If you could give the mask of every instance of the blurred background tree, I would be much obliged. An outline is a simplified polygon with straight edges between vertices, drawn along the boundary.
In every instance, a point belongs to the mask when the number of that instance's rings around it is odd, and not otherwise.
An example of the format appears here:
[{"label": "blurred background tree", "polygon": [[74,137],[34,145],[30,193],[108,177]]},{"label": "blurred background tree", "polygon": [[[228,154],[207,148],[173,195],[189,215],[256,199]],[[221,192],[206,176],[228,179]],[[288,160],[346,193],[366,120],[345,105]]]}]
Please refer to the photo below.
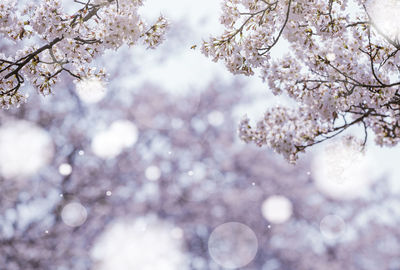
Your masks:
[{"label": "blurred background tree", "polygon": [[[87,97],[79,97],[70,83],[65,83],[57,94],[47,100],[34,96],[31,101],[19,109],[2,112],[0,135],[2,144],[20,145],[19,159],[13,159],[13,153],[1,148],[1,227],[0,264],[7,269],[219,269],[223,266],[245,269],[393,269],[399,268],[397,223],[399,202],[382,180],[372,186],[368,197],[352,198],[351,202],[333,199],[316,186],[307,161],[294,167],[275,159],[272,155],[237,142],[232,110],[242,95],[240,82],[225,85],[214,82],[198,94],[177,97],[149,84],[122,96],[111,90],[106,92],[104,98],[96,103],[87,103]],[[42,163],[25,173],[26,165],[44,156]],[[227,224],[222,233],[217,231],[216,240],[209,240],[214,229],[221,224]],[[253,241],[245,227],[236,228],[232,221],[243,224],[255,234],[257,241]],[[26,125],[11,137],[6,136],[22,125]],[[13,166],[18,166],[11,175],[3,174]],[[30,140],[21,139],[25,134],[31,135]],[[382,218],[387,210],[389,220]],[[247,254],[254,249],[257,254]],[[40,135],[48,139],[39,140]]]},{"label": "blurred background tree", "polygon": [[[242,144],[236,136],[236,124],[241,113],[259,107],[252,101],[260,97],[252,91],[257,83],[233,78],[212,65],[187,54],[194,33],[193,28],[214,23],[199,16],[194,24],[191,16],[175,20],[182,27],[170,32],[165,44],[153,53],[143,53],[144,48],[129,49],[122,46],[118,53],[107,53],[93,65],[107,66],[111,78],[108,83],[89,81],[76,85],[62,74],[53,94],[45,97],[30,94],[35,90],[27,86],[30,101],[17,109],[0,112],[0,269],[102,270],[237,269],[256,270],[329,269],[399,269],[399,191],[396,175],[384,174],[376,169],[384,167],[377,152],[362,155],[348,141],[336,141],[324,150],[313,152],[295,166],[289,165],[273,152]],[[204,8],[207,12],[216,2],[212,1],[199,3],[193,14]],[[178,1],[179,10],[191,11]],[[186,70],[188,76],[182,76],[182,70]]]}]

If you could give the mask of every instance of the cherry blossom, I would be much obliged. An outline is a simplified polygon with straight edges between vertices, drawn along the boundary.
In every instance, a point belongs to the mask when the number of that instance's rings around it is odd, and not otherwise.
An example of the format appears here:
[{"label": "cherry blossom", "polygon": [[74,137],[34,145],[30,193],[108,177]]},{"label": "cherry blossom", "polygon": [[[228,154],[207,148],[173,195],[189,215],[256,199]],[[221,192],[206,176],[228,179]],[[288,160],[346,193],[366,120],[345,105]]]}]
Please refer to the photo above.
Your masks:
[{"label": "cherry blossom", "polygon": [[138,13],[138,9],[144,4],[142,0],[97,0],[73,1],[81,7],[75,13],[70,14],[62,9],[61,0],[43,0],[38,3],[21,4],[14,0],[5,0],[0,5],[0,35],[14,43],[16,50],[14,55],[7,55],[0,52],[0,103],[2,108],[8,108],[12,106],[18,106],[26,101],[26,96],[19,89],[27,82],[32,85],[40,94],[47,95],[52,93],[53,85],[57,83],[61,73],[67,73],[78,81],[85,79],[91,80],[104,78],[106,74],[104,69],[96,69],[92,64],[93,60],[104,53],[108,49],[116,50],[124,44],[131,46],[136,45],[140,41],[149,48],[154,48],[163,41],[165,31],[169,23],[161,15],[154,24],[148,25]]},{"label": "cherry blossom", "polygon": [[[297,160],[299,152],[303,152],[306,148],[336,136],[351,127],[359,125],[366,131],[361,144],[366,145],[368,131],[375,133],[375,142],[380,145],[396,145],[400,139],[399,119],[400,99],[399,87],[400,51],[399,33],[395,14],[399,11],[398,2],[391,0],[374,1],[364,0],[351,1],[345,0],[287,0],[283,1],[263,0],[223,0],[221,22],[225,28],[225,32],[218,36],[212,36],[202,44],[202,53],[216,61],[222,61],[232,73],[250,76],[259,73],[273,94],[288,96],[296,101],[298,106],[291,108],[282,107],[270,108],[256,126],[251,125],[249,119],[245,117],[239,127],[239,134],[242,140],[270,147],[293,163]],[[271,52],[274,47],[279,47],[282,40],[289,42],[289,48],[283,57],[276,57]]]}]

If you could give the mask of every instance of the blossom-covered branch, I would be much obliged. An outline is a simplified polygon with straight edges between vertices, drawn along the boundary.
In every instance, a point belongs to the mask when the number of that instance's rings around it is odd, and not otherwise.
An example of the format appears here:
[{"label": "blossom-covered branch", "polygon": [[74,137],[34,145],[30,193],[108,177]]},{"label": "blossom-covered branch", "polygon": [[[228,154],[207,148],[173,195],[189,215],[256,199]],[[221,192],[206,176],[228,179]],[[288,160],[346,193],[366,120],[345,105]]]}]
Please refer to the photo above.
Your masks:
[{"label": "blossom-covered branch", "polygon": [[117,49],[124,44],[131,46],[136,44],[140,40],[150,48],[155,48],[163,39],[168,24],[165,18],[160,16],[156,23],[150,26],[145,23],[136,11],[143,4],[141,0],[99,0],[73,1],[81,6],[74,14],[70,15],[63,11],[60,0],[43,0],[39,6],[32,3],[22,7],[14,0],[8,0],[0,5],[0,34],[18,45],[29,44],[29,40],[34,40],[35,45],[27,45],[13,55],[6,55],[0,52],[0,104],[4,109],[14,105],[19,106],[27,98],[19,91],[25,82],[31,83],[39,93],[46,95],[52,92],[52,86],[58,81],[58,75],[64,71],[76,79],[95,77],[101,78],[105,77],[105,71],[101,69],[97,71],[90,65],[94,58],[103,54],[106,49]]},{"label": "blossom-covered branch", "polygon": [[[300,0],[224,0],[221,20],[227,31],[220,37],[211,37],[210,41],[204,43],[202,48],[204,55],[225,63],[231,72],[252,75],[257,68],[275,96],[284,93],[298,102],[299,108],[274,108],[269,110],[255,128],[251,127],[249,119],[245,118],[239,128],[240,137],[247,142],[255,142],[258,146],[267,145],[293,162],[298,158],[297,154],[312,145],[336,136],[351,126],[362,125],[365,131],[364,145],[366,140],[368,130],[372,130],[376,136],[376,142],[381,145],[396,145],[400,139],[399,121],[400,101],[400,28],[397,22],[396,12],[400,12],[400,4],[394,0],[377,1],[356,0],[357,9],[348,7],[349,0],[310,1]],[[270,55],[270,50],[278,44],[279,37],[287,40],[290,45],[289,50],[283,58],[277,59]]]}]

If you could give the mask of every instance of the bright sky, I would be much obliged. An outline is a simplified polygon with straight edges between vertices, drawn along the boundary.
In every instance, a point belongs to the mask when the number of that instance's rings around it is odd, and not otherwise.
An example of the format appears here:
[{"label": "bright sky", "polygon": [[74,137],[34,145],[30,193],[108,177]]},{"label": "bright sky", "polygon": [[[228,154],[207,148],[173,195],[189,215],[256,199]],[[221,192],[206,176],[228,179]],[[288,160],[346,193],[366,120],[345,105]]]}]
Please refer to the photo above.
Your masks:
[{"label": "bright sky", "polygon": [[[207,39],[212,34],[222,33],[223,28],[219,22],[220,8],[221,1],[213,0],[196,1],[192,0],[148,0],[140,11],[149,22],[154,21],[161,13],[168,18],[171,23],[170,35],[161,47],[151,51],[140,48],[134,48],[135,52],[133,61],[140,61],[139,76],[134,77],[133,84],[139,86],[145,82],[150,82],[161,86],[168,91],[175,93],[184,93],[188,91],[201,90],[215,79],[221,82],[229,82],[237,78],[228,71],[222,63],[215,63],[201,54],[200,49],[202,41]],[[238,118],[247,112],[251,118],[258,118],[263,115],[266,102],[271,104],[277,99],[271,99],[271,95],[267,95],[267,88],[257,76],[249,77],[239,76],[246,81],[246,93],[254,98],[260,106],[251,106],[252,109],[246,108],[240,108],[237,114]],[[198,45],[196,50],[190,49],[192,45]]]}]

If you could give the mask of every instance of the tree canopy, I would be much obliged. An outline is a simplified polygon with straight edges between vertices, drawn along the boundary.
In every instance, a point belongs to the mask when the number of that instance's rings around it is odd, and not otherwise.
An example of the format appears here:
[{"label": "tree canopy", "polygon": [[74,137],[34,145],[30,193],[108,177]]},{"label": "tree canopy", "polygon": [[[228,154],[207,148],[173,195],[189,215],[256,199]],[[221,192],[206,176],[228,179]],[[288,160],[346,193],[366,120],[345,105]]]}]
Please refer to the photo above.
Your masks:
[{"label": "tree canopy", "polygon": [[[223,14],[220,21],[225,27],[225,31],[222,35],[211,38],[201,46],[204,54],[216,61],[223,61],[230,71],[236,74],[254,75],[257,70],[268,85],[270,90],[276,95],[285,94],[296,101],[298,106],[294,108],[278,106],[267,110],[263,119],[254,127],[250,123],[248,118],[244,118],[239,127],[240,136],[244,141],[271,147],[287,159],[293,162],[298,158],[297,154],[308,147],[335,136],[354,125],[362,125],[365,130],[365,137],[361,141],[362,146],[366,143],[368,130],[374,132],[378,145],[395,145],[399,142],[400,76],[400,27],[397,22],[397,15],[400,10],[400,2],[392,0],[381,1],[315,0],[308,1],[300,0],[273,1],[269,0],[225,0],[223,4]],[[289,43],[289,50],[283,58],[275,59],[271,56],[272,49],[278,45],[283,38]]]},{"label": "tree canopy", "polygon": [[[91,66],[93,59],[102,54],[108,49],[116,50],[124,44],[132,46],[141,41],[150,48],[155,48],[162,40],[168,24],[165,18],[161,16],[153,25],[148,25],[137,12],[139,7],[144,3],[140,0],[107,0],[83,1],[75,0],[79,7],[74,13],[70,14],[63,9],[60,0],[43,0],[38,6],[34,1],[23,5],[17,3],[17,0],[7,0],[0,4],[0,34],[23,48],[15,50],[15,55],[6,55],[0,52],[0,104],[4,109],[13,106],[18,106],[27,99],[19,90],[25,82],[31,83],[39,93],[46,95],[52,92],[52,87],[59,79],[59,73],[66,72],[74,78],[80,80],[98,78],[104,78],[106,74],[103,68],[98,70]],[[33,40],[33,45],[27,44],[29,40]]]}]

